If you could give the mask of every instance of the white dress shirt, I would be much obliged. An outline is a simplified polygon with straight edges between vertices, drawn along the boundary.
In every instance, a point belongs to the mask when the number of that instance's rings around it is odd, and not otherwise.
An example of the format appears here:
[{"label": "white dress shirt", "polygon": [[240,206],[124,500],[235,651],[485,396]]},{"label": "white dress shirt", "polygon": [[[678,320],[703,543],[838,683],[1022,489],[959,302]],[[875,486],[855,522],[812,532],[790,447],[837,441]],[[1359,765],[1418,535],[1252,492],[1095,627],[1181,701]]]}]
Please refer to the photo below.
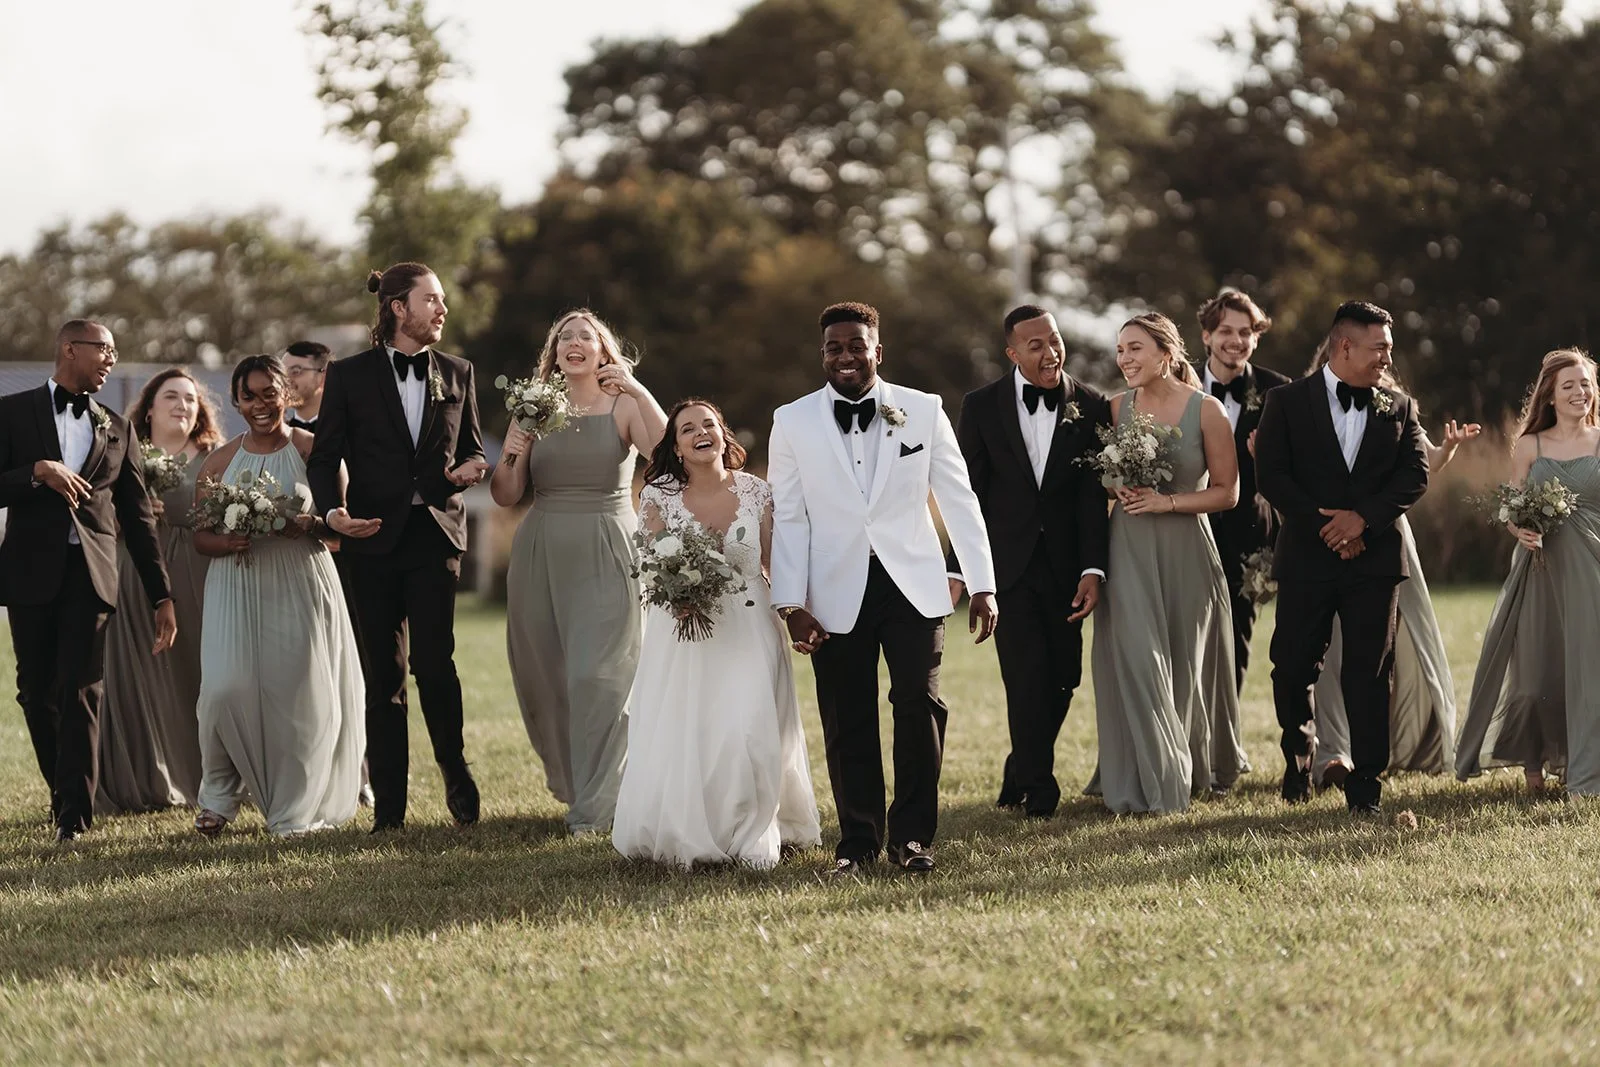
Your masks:
[{"label": "white dress shirt", "polygon": [[1352,469],[1360,449],[1368,419],[1367,408],[1358,408],[1352,403],[1348,411],[1343,408],[1337,396],[1337,388],[1340,381],[1329,366],[1324,364],[1323,373],[1334,427],[1347,469]]},{"label": "white dress shirt", "polygon": [[[404,376],[398,376],[398,388],[404,414],[414,450],[419,440],[426,396],[427,378],[418,380],[408,365]],[[392,372],[394,355],[401,354],[391,346],[386,346]],[[424,503],[419,493],[414,492],[411,504],[416,505]],[[417,353],[426,357],[427,349]]]},{"label": "white dress shirt", "polygon": [[[93,443],[93,423],[87,409],[80,415],[75,415],[71,406],[53,413],[63,465],[75,473],[82,473]],[[75,524],[69,528],[68,541],[72,544],[81,543]],[[52,378],[48,381],[53,411],[56,390],[62,387]]]},{"label": "white dress shirt", "polygon": [[[1014,369],[1016,401],[1019,423],[1029,460],[1035,475],[1036,484],[1041,486],[1049,454],[1062,414],[1060,408],[1050,411],[1041,399],[1034,412],[1030,413],[1023,399],[1023,385],[1029,385],[1019,368]],[[1062,405],[1068,402],[1067,378],[1062,376]],[[1104,579],[1106,574],[1096,567],[1083,570],[1082,575],[1094,574]],[[949,576],[959,578],[959,574]]]},{"label": "white dress shirt", "polygon": [[883,418],[879,385],[876,381],[871,389],[855,400],[850,400],[838,393],[829,385],[826,389],[830,412],[835,401],[842,400],[852,403],[857,403],[871,398],[877,406],[873,421],[868,424],[866,430],[861,430],[858,417],[853,419],[848,430],[843,434],[857,484],[863,497],[869,497],[874,480],[881,436],[877,421]]},{"label": "white dress shirt", "polygon": [[[1221,399],[1231,428],[1237,430],[1239,420],[1242,410],[1242,404],[1229,392]],[[1207,360],[1204,372],[1203,388],[1208,395],[1214,395],[1211,391],[1213,384],[1218,381],[1213,374]]]}]

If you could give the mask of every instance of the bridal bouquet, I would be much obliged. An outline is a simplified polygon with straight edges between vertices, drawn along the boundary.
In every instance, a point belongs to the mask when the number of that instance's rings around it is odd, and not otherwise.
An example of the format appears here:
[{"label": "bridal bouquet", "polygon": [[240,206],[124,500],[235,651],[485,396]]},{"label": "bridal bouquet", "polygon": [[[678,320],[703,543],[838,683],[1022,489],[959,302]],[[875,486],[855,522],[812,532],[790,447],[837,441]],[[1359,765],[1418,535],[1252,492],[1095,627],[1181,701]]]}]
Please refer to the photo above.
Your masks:
[{"label": "bridal bouquet", "polygon": [[[663,609],[677,618],[677,636],[680,641],[703,640],[712,634],[712,617],[720,612],[722,596],[745,589],[745,584],[720,549],[715,538],[696,524],[667,528],[654,534],[642,531],[638,534],[639,560],[635,576],[639,579],[643,602]],[[741,527],[734,536],[743,537],[746,533]]]},{"label": "bridal bouquet", "polygon": [[[283,530],[289,522],[287,517],[297,500],[284,494],[278,481],[269,473],[255,473],[244,469],[233,483],[207,477],[200,482],[201,495],[188,517],[193,529],[224,535],[242,535],[253,538],[267,536]],[[237,563],[249,565],[247,552],[235,557]]]},{"label": "bridal bouquet", "polygon": [[1158,424],[1150,416],[1134,411],[1119,425],[1098,427],[1096,432],[1102,447],[1098,452],[1082,457],[1077,462],[1101,472],[1101,483],[1107,488],[1140,488],[1157,489],[1161,484],[1172,480],[1172,454],[1181,431],[1178,427]]},{"label": "bridal bouquet", "polygon": [[1489,509],[1495,521],[1534,531],[1539,537],[1539,543],[1542,548],[1544,535],[1556,529],[1574,511],[1579,497],[1556,478],[1542,483],[1529,482],[1525,487],[1501,483],[1488,497]]},{"label": "bridal bouquet", "polygon": [[183,454],[169,455],[152,443],[146,442],[141,444],[142,472],[147,492],[152,496],[159,496],[175,489],[181,485],[189,457]]},{"label": "bridal bouquet", "polygon": [[572,412],[565,376],[553,374],[547,381],[536,378],[512,380],[503,375],[496,378],[495,386],[505,392],[505,405],[513,420],[523,429],[538,439],[546,438],[562,430]]},{"label": "bridal bouquet", "polygon": [[1274,557],[1273,548],[1265,547],[1243,556],[1241,592],[1253,603],[1259,605],[1267,603],[1276,596],[1278,586],[1276,581],[1272,576]]}]

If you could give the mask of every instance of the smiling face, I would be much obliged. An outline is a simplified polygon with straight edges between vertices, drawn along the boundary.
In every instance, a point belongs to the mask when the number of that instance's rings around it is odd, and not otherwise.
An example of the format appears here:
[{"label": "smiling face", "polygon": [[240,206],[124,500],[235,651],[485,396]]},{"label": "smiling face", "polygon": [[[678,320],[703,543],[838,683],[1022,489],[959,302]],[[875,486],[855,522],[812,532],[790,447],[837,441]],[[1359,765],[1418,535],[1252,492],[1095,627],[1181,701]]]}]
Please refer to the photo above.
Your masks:
[{"label": "smiling face", "polygon": [[276,433],[281,427],[287,404],[287,399],[283,383],[267,371],[253,369],[238,386],[234,401],[236,409],[256,434],[269,435]]},{"label": "smiling face", "polygon": [[1394,348],[1391,331],[1387,325],[1375,323],[1367,325],[1348,323],[1335,340],[1329,362],[1336,377],[1352,386],[1371,388],[1379,386],[1392,365]]},{"label": "smiling face", "polygon": [[1242,310],[1225,309],[1215,329],[1210,331],[1202,331],[1202,339],[1210,361],[1228,371],[1237,373],[1253,357],[1260,336],[1250,316]]},{"label": "smiling face", "polygon": [[1142,387],[1161,377],[1166,369],[1170,358],[1158,345],[1153,335],[1137,324],[1128,324],[1118,333],[1116,353],[1117,366],[1131,387]]},{"label": "smiling face", "polygon": [[1581,424],[1587,421],[1592,425],[1600,399],[1590,365],[1583,363],[1563,368],[1557,375],[1553,391],[1552,402],[1558,421]]},{"label": "smiling face", "polygon": [[90,323],[72,332],[72,336],[63,339],[58,356],[58,382],[77,392],[96,393],[104,386],[118,358],[111,332],[103,326]]},{"label": "smiling face", "polygon": [[594,323],[584,314],[568,316],[558,327],[555,336],[555,368],[571,380],[593,375],[609,361],[601,335]]},{"label": "smiling face", "polygon": [[423,348],[435,344],[441,339],[447,311],[443,289],[437,277],[430,273],[418,277],[404,300],[390,301],[396,317],[396,333],[401,334]]},{"label": "smiling face", "polygon": [[174,375],[162,383],[150,405],[149,418],[152,436],[171,439],[183,438],[187,440],[195,429],[199,411],[199,394],[194,382],[183,375]]},{"label": "smiling face", "polygon": [[712,466],[725,455],[726,445],[725,431],[715,412],[704,405],[692,404],[680,411],[674,421],[673,431],[675,450],[687,469]]},{"label": "smiling face", "polygon": [[875,330],[860,322],[837,322],[826,327],[823,334],[822,355],[823,368],[828,382],[841,396],[855,400],[872,388],[877,379],[876,369],[882,360],[882,348]]},{"label": "smiling face", "polygon": [[1053,316],[1049,314],[1017,322],[1008,337],[1006,354],[1017,367],[1028,382],[1041,389],[1052,390],[1061,385],[1064,359],[1064,343]]}]

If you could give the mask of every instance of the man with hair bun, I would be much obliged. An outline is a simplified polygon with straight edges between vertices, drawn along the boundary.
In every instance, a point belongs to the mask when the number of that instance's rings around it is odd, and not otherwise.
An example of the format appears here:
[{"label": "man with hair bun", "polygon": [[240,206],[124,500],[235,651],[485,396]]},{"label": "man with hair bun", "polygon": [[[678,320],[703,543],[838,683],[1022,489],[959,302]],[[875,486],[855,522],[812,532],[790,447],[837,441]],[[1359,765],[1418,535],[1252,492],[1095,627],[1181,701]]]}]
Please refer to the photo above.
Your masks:
[{"label": "man with hair bun", "polygon": [[1208,515],[1230,594],[1234,645],[1235,686],[1242,694],[1258,607],[1243,591],[1243,560],[1271,542],[1274,522],[1272,510],[1257,492],[1255,464],[1248,445],[1259,423],[1266,394],[1293,379],[1252,362],[1260,338],[1273,324],[1251,297],[1239,290],[1225,289],[1201,306],[1198,315],[1205,354],[1202,387],[1222,403],[1233,430],[1239,470],[1239,501],[1233,508]]},{"label": "man with hair bun", "polygon": [[318,511],[341,538],[361,645],[367,696],[368,761],[374,800],[374,832],[404,826],[409,760],[405,671],[408,653],[449,810],[457,825],[470,826],[479,819],[479,792],[464,758],[462,689],[453,659],[455,593],[468,534],[462,493],[488,473],[481,442],[472,363],[436,350],[448,311],[440,280],[425,264],[406,262],[369,274],[368,289],[378,297],[372,349],[328,365],[308,475]]}]

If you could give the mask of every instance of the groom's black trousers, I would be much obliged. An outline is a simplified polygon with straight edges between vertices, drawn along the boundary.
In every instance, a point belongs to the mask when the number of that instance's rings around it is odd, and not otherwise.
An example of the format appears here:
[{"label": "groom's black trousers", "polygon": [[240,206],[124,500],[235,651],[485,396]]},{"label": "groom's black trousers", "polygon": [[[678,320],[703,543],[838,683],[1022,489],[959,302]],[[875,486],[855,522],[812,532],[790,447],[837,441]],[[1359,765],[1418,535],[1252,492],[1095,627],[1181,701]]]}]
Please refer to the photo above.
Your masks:
[{"label": "groom's black trousers", "polygon": [[[936,832],[939,782],[947,710],[937,694],[943,644],[943,619],[926,618],[909,602],[874,556],[870,561],[861,610],[853,629],[847,633],[832,633],[812,655],[828,767],[841,828],[836,856],[859,861],[875,859],[887,843],[894,847],[912,841],[929,847]],[[886,791],[879,729],[878,668],[880,648],[889,673],[893,728],[894,800],[885,813]]]},{"label": "groom's black trousers", "polygon": [[1061,792],[1053,772],[1054,748],[1082,672],[1082,622],[1068,622],[1079,578],[1075,574],[1069,583],[1058,576],[1041,537],[1021,578],[996,596],[1001,620],[994,637],[1006,698],[1011,751],[1006,758],[999,803],[1002,807],[1023,806],[1030,815],[1050,815],[1057,809]]},{"label": "groom's black trousers", "polygon": [[406,816],[409,757],[406,680],[407,648],[435,758],[447,776],[463,759],[463,710],[461,686],[454,662],[454,610],[460,563],[458,554],[424,505],[413,508],[397,546],[383,555],[344,554],[366,688],[367,760],[377,822],[400,821]]},{"label": "groom's black trousers", "polygon": [[1273,689],[1285,757],[1290,761],[1306,752],[1306,739],[1301,727],[1313,719],[1312,690],[1322,671],[1335,617],[1339,618],[1342,641],[1341,687],[1348,716],[1353,767],[1344,789],[1350,806],[1378,802],[1381,791],[1379,777],[1388,767],[1390,751],[1390,706],[1399,579],[1391,575],[1327,580],[1279,580],[1276,625],[1271,647]]}]

